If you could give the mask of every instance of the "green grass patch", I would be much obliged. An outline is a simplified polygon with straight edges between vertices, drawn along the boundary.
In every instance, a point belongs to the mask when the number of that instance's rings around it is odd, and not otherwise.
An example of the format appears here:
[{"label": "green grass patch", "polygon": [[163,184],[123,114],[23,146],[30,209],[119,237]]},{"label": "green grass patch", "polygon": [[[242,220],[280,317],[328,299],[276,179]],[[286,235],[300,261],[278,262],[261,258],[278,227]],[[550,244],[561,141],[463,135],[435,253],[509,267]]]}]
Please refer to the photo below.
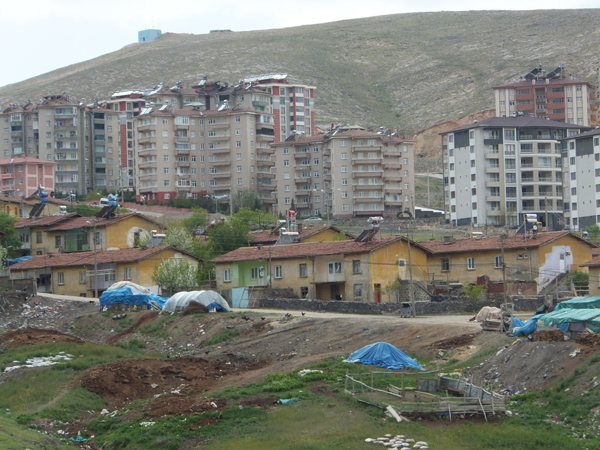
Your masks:
[{"label": "green grass patch", "polygon": [[146,344],[142,341],[134,338],[126,342],[121,341],[114,345],[117,347],[130,350],[137,350],[141,349],[146,348]]},{"label": "green grass patch", "polygon": [[37,432],[17,423],[12,417],[12,414],[7,414],[4,410],[0,415],[0,448],[8,450],[34,449],[59,450],[75,449],[75,447],[65,442],[61,442],[59,439]]},{"label": "green grass patch", "polygon": [[10,408],[12,412],[16,415],[25,413],[52,400],[62,391],[72,378],[72,373],[65,371],[58,371],[51,368],[44,368],[31,375],[15,379],[7,383],[0,384],[0,408]]},{"label": "green grass patch", "polygon": [[169,315],[159,315],[155,320],[139,328],[137,331],[142,334],[151,334],[157,332],[163,328],[168,326],[175,321],[176,317]]},{"label": "green grass patch", "polygon": [[87,414],[88,411],[98,411],[102,409],[109,403],[96,394],[80,386],[77,386],[72,389],[53,405],[43,410],[36,415],[54,420],[59,420],[65,422],[71,422]]},{"label": "green grass patch", "polygon": [[236,336],[240,335],[240,331],[237,327],[232,329],[227,329],[216,335],[211,338],[205,342],[205,347],[208,346],[216,345],[220,343],[224,342]]}]

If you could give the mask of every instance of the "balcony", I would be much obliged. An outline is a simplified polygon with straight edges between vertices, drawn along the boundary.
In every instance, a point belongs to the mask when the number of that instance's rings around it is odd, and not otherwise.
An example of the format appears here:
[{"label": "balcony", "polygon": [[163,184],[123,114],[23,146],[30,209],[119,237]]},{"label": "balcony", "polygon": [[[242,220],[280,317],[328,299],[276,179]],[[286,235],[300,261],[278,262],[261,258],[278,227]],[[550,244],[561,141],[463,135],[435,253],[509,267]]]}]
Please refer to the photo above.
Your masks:
[{"label": "balcony", "polygon": [[311,165],[309,164],[298,164],[293,166],[295,170],[306,170],[310,171],[311,169]]},{"label": "balcony", "polygon": [[301,158],[310,159],[311,157],[311,153],[309,152],[294,152],[294,158]]},{"label": "balcony", "polygon": [[515,98],[517,101],[524,100],[532,100],[534,99],[534,95],[533,93],[529,93],[527,94],[516,94]]},{"label": "balcony", "polygon": [[76,124],[64,124],[60,125],[55,125],[54,127],[55,131],[68,131],[75,130],[78,128]]},{"label": "balcony", "polygon": [[157,176],[157,172],[153,172],[155,173],[145,174],[141,174],[140,172],[139,179],[142,180],[146,180],[154,178],[158,177]]},{"label": "balcony", "polygon": [[312,194],[312,190],[298,189],[294,191],[296,196],[309,196]]},{"label": "balcony", "polygon": [[177,190],[184,192],[189,191],[191,191],[191,184],[176,184],[175,186]]},{"label": "balcony", "polygon": [[368,177],[379,177],[383,176],[383,170],[371,171],[354,171],[353,169],[352,174]]},{"label": "balcony", "polygon": [[156,131],[156,125],[154,124],[148,124],[146,125],[139,125],[135,128],[139,131]]},{"label": "balcony", "polygon": [[156,148],[142,148],[138,149],[138,155],[145,155],[156,154]]},{"label": "balcony", "polygon": [[353,201],[357,203],[371,202],[376,201],[381,201],[383,198],[383,196],[372,197],[368,196],[363,197],[357,196],[353,196]]},{"label": "balcony", "polygon": [[522,177],[521,180],[522,183],[525,183],[534,182],[534,178],[532,177]]},{"label": "balcony", "polygon": [[156,161],[148,161],[150,162],[139,163],[138,166],[139,169],[143,169],[150,168],[156,165]]},{"label": "balcony", "polygon": [[213,154],[218,154],[229,153],[230,151],[230,147],[228,146],[226,147],[221,147],[210,149],[210,152]]},{"label": "balcony", "polygon": [[534,104],[529,104],[521,105],[517,104],[516,106],[516,110],[519,111],[533,111],[534,109]]},{"label": "balcony", "polygon": [[212,123],[208,123],[208,125],[214,128],[229,128],[230,126],[229,122],[214,122]]},{"label": "balcony", "polygon": [[214,179],[221,178],[230,178],[231,176],[231,172],[219,172],[215,173],[209,174],[209,177],[216,178]]},{"label": "balcony", "polygon": [[258,185],[258,189],[261,190],[272,191],[276,190],[276,185],[260,183],[259,181]]},{"label": "balcony", "polygon": [[189,167],[190,165],[190,161],[176,161],[175,163],[176,167]]},{"label": "balcony", "polygon": [[385,168],[401,170],[402,168],[402,163],[398,162],[390,162],[384,161],[383,166]]},{"label": "balcony", "polygon": [[256,137],[256,141],[259,142],[273,142],[274,140],[274,135],[266,134],[262,133],[260,134],[259,135],[257,131]]},{"label": "balcony", "polygon": [[402,187],[398,186],[390,186],[386,185],[385,188],[385,192],[388,193],[394,193],[401,194],[402,192]]},{"label": "balcony", "polygon": [[521,194],[522,197],[531,197],[535,196],[535,192],[533,191],[523,191]]},{"label": "balcony", "polygon": [[175,123],[174,126],[175,130],[188,130],[190,126],[188,122],[188,124],[181,124]]},{"label": "balcony", "polygon": [[258,159],[256,160],[257,166],[262,166],[271,167],[275,166],[275,161],[269,160],[271,159]]},{"label": "balcony", "polygon": [[1,174],[0,175],[0,179],[11,179],[15,177],[15,174],[13,173],[3,173]]},{"label": "balcony", "polygon": [[257,171],[257,177],[260,179],[272,179],[276,178],[276,174],[275,173],[267,172]]},{"label": "balcony", "polygon": [[553,98],[560,98],[564,99],[565,95],[564,91],[560,91],[562,92],[548,92],[547,91],[546,96],[548,99]]},{"label": "balcony", "polygon": [[276,201],[276,199],[272,198],[265,198],[259,197],[259,201],[266,204],[274,204]]},{"label": "balcony", "polygon": [[176,147],[175,151],[175,155],[189,155],[190,153],[190,149],[177,149]]},{"label": "balcony", "polygon": [[395,174],[384,174],[384,176],[383,178],[387,181],[393,181],[402,182],[402,176]]},{"label": "balcony", "polygon": [[216,133],[213,135],[209,134],[211,133],[209,131],[207,138],[213,140],[229,140],[231,137],[229,133]]},{"label": "balcony", "polygon": [[221,159],[219,160],[213,161],[209,161],[209,163],[213,166],[227,166],[231,165],[231,161],[228,159]]},{"label": "balcony", "polygon": [[363,189],[367,190],[371,189],[371,190],[375,189],[379,189],[385,184],[381,183],[376,183],[378,184],[361,184],[353,185],[352,188],[354,190],[363,190]]},{"label": "balcony", "polygon": [[503,143],[503,139],[500,137],[494,137],[492,138],[484,139],[484,145],[498,145]]},{"label": "balcony", "polygon": [[402,206],[403,204],[402,200],[384,199],[384,203],[387,205],[392,206]]}]

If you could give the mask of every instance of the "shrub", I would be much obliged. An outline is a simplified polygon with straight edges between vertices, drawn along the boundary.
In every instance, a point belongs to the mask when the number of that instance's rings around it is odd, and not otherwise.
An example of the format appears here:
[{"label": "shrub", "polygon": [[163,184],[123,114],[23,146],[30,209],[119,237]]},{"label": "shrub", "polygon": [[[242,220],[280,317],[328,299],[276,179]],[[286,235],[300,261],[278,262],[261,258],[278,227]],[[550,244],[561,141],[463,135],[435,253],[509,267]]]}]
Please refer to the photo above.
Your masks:
[{"label": "shrub", "polygon": [[227,329],[206,341],[205,346],[210,346],[215,345],[228,340],[240,334],[240,331],[237,327],[232,329]]},{"label": "shrub", "polygon": [[476,301],[483,293],[485,288],[483,285],[478,285],[470,284],[463,288],[462,293],[466,298],[472,301]]}]

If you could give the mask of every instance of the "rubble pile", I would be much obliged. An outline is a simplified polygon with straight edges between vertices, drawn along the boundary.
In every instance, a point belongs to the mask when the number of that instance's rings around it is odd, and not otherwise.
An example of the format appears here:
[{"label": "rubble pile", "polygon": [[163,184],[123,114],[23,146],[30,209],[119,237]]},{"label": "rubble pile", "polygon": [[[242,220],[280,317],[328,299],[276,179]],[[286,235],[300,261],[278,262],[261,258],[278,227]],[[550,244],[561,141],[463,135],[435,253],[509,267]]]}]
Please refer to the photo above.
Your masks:
[{"label": "rubble pile", "polygon": [[365,439],[365,443],[370,443],[383,445],[385,447],[395,449],[418,449],[425,450],[429,449],[427,442],[421,441],[414,442],[416,440],[407,438],[403,435],[399,435],[393,436],[389,434],[384,435],[386,436],[375,439],[369,438]]},{"label": "rubble pile", "polygon": [[564,332],[560,329],[556,328],[557,329],[539,330],[534,332],[532,336],[532,340],[537,342],[541,341],[560,342],[565,341],[565,336]]}]

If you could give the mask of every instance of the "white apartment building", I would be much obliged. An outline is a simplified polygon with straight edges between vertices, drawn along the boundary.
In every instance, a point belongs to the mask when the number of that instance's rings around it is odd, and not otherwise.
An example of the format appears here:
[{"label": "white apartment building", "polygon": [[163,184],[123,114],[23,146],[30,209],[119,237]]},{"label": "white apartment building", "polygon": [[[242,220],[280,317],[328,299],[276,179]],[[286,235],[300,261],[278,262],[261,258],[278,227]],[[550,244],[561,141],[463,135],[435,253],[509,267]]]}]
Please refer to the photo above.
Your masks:
[{"label": "white apartment building", "polygon": [[451,222],[457,226],[470,224],[474,226],[497,225],[515,226],[522,222],[523,213],[537,213],[540,220],[552,230],[564,229],[563,208],[563,162],[561,154],[561,139],[581,132],[579,126],[527,116],[495,117],[458,128],[442,134],[445,200]]},{"label": "white apartment building", "polygon": [[260,199],[269,207],[275,203],[275,186],[273,182],[275,174],[271,173],[273,149],[269,146],[273,139],[273,119],[272,115],[249,109],[229,109],[204,111],[194,108],[177,109],[167,104],[159,108],[146,107],[136,119],[135,128],[138,160],[137,184],[137,196],[143,195],[146,200],[162,202],[181,196],[188,198],[199,198],[204,195],[234,195],[238,190],[249,189],[257,193]]},{"label": "white apartment building", "polygon": [[355,128],[341,128],[337,127],[323,136],[313,137],[301,137],[272,145],[276,148],[277,196],[278,200],[277,213],[283,213],[293,205],[300,217],[315,215],[342,217],[385,215],[396,215],[407,210],[414,214],[414,141],[396,135],[390,136]]},{"label": "white apartment building", "polygon": [[600,223],[600,129],[595,129],[590,131],[568,137],[563,143],[563,177],[568,183],[564,190],[564,206],[565,224],[573,231],[582,231],[591,226]]}]

